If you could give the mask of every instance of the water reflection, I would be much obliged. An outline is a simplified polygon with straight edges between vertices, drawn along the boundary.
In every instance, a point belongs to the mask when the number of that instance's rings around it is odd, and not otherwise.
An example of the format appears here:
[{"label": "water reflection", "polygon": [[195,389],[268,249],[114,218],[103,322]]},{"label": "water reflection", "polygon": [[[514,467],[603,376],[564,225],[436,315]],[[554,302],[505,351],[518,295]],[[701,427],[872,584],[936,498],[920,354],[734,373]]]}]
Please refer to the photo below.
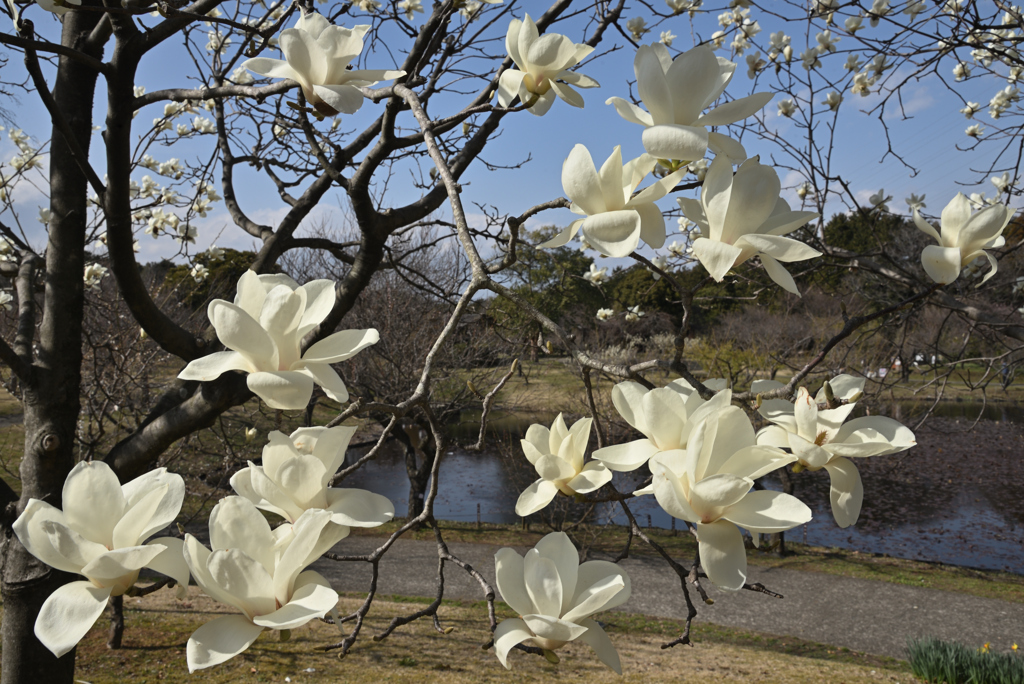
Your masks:
[{"label": "water reflection", "polygon": [[[837,528],[830,511],[828,475],[823,471],[799,475],[796,494],[815,512],[813,521],[788,533],[791,540],[822,546],[832,546],[974,567],[1024,572],[1024,457],[1019,426],[984,421],[972,432],[966,433],[982,406],[963,403],[961,412],[943,409],[967,420],[936,419],[918,434],[920,446],[904,454],[858,460],[866,494],[859,524],[846,530]],[[473,522],[479,516],[483,522],[512,523],[520,520],[513,510],[520,490],[535,477],[525,460],[518,461],[514,474],[497,453],[475,454],[455,450],[446,455],[439,470],[444,485],[435,503],[435,515],[440,519]],[[408,482],[403,459],[396,452],[383,454],[346,480],[344,486],[367,488],[385,495],[395,502],[397,516],[407,512]],[[650,496],[632,501],[631,508],[640,523],[668,529],[673,521]],[[513,444],[531,422],[550,423],[553,416],[542,414],[527,417],[499,416],[503,434],[498,440]],[[607,503],[594,511],[600,521],[625,524],[625,518],[617,507]],[[620,491],[629,491],[636,480],[634,474],[615,474]],[[479,424],[466,419],[462,440],[473,439]],[[1011,420],[1020,420],[1021,407],[1010,406],[999,409]],[[898,409],[907,422],[915,405]],[[780,489],[778,480],[765,477],[766,487]]]}]

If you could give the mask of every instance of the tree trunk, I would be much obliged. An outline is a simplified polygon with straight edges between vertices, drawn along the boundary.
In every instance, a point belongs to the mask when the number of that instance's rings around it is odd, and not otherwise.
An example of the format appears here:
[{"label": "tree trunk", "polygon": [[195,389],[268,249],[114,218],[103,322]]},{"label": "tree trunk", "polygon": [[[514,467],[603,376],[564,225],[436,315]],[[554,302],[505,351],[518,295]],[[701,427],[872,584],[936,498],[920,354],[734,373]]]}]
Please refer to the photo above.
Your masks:
[{"label": "tree trunk", "polygon": [[[83,279],[88,187],[87,179],[58,126],[53,126],[50,161],[50,217],[42,317],[31,377],[24,385],[25,454],[20,467],[22,490],[16,511],[20,514],[30,498],[38,498],[60,508],[63,483],[74,462],[74,444],[80,408],[81,336],[83,312]],[[34,625],[41,606],[54,590],[71,579],[69,575],[55,571],[31,556],[8,527],[3,552],[2,592],[4,607],[2,627],[2,684],[30,682],[69,684],[73,681],[75,650],[57,659],[34,635]],[[81,149],[88,151],[92,132],[92,111],[97,72],[72,59],[61,56],[53,91],[56,105]],[[100,12],[74,11],[64,14],[62,44],[86,52],[85,42],[100,16]],[[19,351],[26,358],[32,351],[31,339]]]}]

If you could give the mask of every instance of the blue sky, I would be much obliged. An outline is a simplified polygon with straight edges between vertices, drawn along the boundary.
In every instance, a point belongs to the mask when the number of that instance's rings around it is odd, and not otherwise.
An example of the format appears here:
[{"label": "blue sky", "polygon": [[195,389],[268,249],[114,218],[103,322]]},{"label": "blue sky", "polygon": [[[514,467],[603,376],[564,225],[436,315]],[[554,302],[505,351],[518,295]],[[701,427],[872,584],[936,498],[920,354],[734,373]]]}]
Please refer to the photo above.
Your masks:
[{"label": "blue sky", "polygon": [[[965,152],[956,149],[970,142],[963,130],[971,123],[958,111],[963,104],[932,77],[910,85],[904,92],[905,121],[890,117],[890,129],[897,151],[921,170],[916,176],[892,157],[879,164],[886,147],[881,125],[864,112],[879,100],[876,94],[864,99],[847,91],[838,117],[834,169],[848,180],[861,202],[881,187],[892,197],[891,210],[906,213],[905,196],[926,193],[927,213],[937,214],[956,191],[993,193],[994,187],[985,179],[980,186],[959,187],[956,183],[977,180],[967,168],[987,165],[989,150]],[[618,34],[608,36],[621,49],[586,63],[581,71],[598,80],[602,87],[582,91],[587,106],[581,111],[558,101],[544,118],[523,112],[506,118],[501,136],[492,142],[483,156],[492,164],[513,165],[531,155],[532,160],[520,169],[487,171],[479,162],[469,172],[463,198],[468,212],[475,213],[474,202],[496,206],[502,213],[517,214],[535,204],[561,196],[560,169],[563,160],[577,142],[588,146],[598,166],[618,143],[626,160],[642,153],[640,127],[622,120],[604,100],[612,96],[628,97],[634,49]],[[238,185],[241,204],[256,221],[272,223],[288,209],[279,201],[271,183],[257,173],[243,170]],[[150,92],[163,87],[185,85],[181,68],[168,69],[166,65],[181,65],[181,47],[169,43],[147,59],[138,79]],[[221,246],[250,247],[254,240],[232,225],[221,202],[216,204],[207,218],[196,221],[201,233],[196,247],[202,250],[214,241]],[[39,142],[48,136],[46,111],[28,95],[14,110],[20,125]],[[42,226],[35,218],[42,198],[38,190],[25,186],[15,195],[22,224],[40,239]],[[155,147],[151,152],[160,162],[170,157],[198,159],[209,154],[214,140],[210,135],[169,148]],[[671,18],[644,39],[655,40],[659,31],[669,29],[678,36],[672,49],[685,49],[692,44],[689,19],[684,16]],[[1006,81],[990,78],[961,84],[964,97],[984,104]],[[176,253],[178,244],[166,237],[156,240],[140,233],[142,262]],[[733,57],[739,66],[726,94],[738,98],[754,90],[743,57]],[[345,199],[332,192],[310,220],[340,220]],[[799,135],[792,123],[776,114],[780,94],[765,108],[767,125],[789,136]],[[399,177],[389,185],[387,200],[395,204],[416,198],[418,191]],[[780,151],[772,144],[749,135],[742,139],[750,154],[761,154],[765,164]],[[376,116],[379,105],[367,103],[357,115],[343,117],[342,129],[358,129]],[[708,36],[718,28],[715,10],[694,20],[695,36]],[[530,225],[564,224],[575,217],[566,210],[537,216]],[[839,42],[840,53],[823,57],[825,73],[837,74],[846,57],[842,51],[849,38]],[[56,37],[57,22],[45,22],[46,13],[34,7],[30,14],[41,32]],[[797,56],[806,46],[806,22],[788,27]],[[363,54],[369,68],[391,68],[394,62],[387,53]],[[140,130],[161,113],[162,106],[153,105],[142,111],[137,120]],[[757,14],[764,32],[757,38],[767,44],[768,33],[783,26]],[[0,160],[7,162],[17,151],[6,136],[0,142]],[[580,40],[580,23],[570,21],[554,29]],[[451,98],[449,111],[436,103],[430,113],[440,116],[455,112],[462,100]],[[524,10],[540,13],[542,3],[519,3],[513,14],[521,17]],[[101,85],[96,104],[96,122],[102,125],[105,96]],[[795,186],[802,178],[781,170],[783,185]],[[975,120],[990,129],[992,124],[984,107]],[[507,20],[498,20],[493,36],[502,40]],[[764,76],[756,90],[768,90],[772,79]],[[667,211],[676,207],[669,198],[659,203]],[[841,204],[831,203],[825,213],[843,210]],[[638,4],[626,17],[642,14],[643,6]],[[666,219],[670,230],[676,228],[674,219]],[[795,194],[789,189],[786,196],[795,203]],[[94,158],[101,140],[94,140]],[[14,67],[20,59],[12,54]],[[94,159],[99,170],[103,160]],[[728,49],[717,53],[729,57]]]}]

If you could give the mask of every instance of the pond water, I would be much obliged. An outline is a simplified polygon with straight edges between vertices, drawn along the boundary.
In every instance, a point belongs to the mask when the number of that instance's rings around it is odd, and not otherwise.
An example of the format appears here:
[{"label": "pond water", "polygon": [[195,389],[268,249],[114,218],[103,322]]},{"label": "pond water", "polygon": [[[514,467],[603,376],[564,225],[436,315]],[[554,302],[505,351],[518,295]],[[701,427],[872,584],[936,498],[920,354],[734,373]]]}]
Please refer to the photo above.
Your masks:
[{"label": "pond water", "polygon": [[[791,541],[981,568],[1024,573],[1024,422],[1020,406],[990,404],[985,410],[986,419],[967,432],[983,408],[980,403],[945,403],[918,435],[918,446],[906,453],[858,460],[865,490],[865,502],[857,526],[840,530],[830,515],[828,475],[825,471],[795,475],[796,494],[814,511],[813,521],[786,534]],[[478,518],[484,522],[511,523],[520,520],[513,510],[521,488],[536,477],[519,466],[526,465],[516,442],[510,459],[501,457],[498,447],[483,455],[453,449],[441,464],[440,476],[444,484],[434,506],[438,519],[474,522]],[[407,512],[408,482],[403,458],[397,452],[385,453],[346,479],[342,486],[371,489],[395,501],[397,516]],[[640,523],[668,529],[673,521],[649,495],[632,501],[630,506]],[[498,432],[489,443],[517,438],[531,422],[551,422],[552,416],[537,414],[527,417],[498,416]],[[871,412],[897,414],[906,422],[922,412],[922,405],[904,403],[889,412],[879,407]],[[615,505],[600,505],[596,511],[599,520],[624,525],[625,517]],[[637,474],[615,474],[620,491],[630,491]],[[466,415],[464,440],[476,435],[470,417]],[[767,488],[781,489],[778,479],[770,475],[763,481]]]}]

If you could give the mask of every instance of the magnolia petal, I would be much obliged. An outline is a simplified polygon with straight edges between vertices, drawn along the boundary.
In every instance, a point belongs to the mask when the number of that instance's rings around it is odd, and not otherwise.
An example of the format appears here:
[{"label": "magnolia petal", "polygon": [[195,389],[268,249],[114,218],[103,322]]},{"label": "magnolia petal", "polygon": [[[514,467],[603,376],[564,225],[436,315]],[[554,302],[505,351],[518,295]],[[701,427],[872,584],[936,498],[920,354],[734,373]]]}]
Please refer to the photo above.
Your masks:
[{"label": "magnolia petal", "polygon": [[[293,432],[290,437],[297,446],[307,438],[313,440],[314,444],[311,452],[324,463],[327,472],[331,478],[345,461],[347,448],[358,427],[342,425],[331,428],[300,428]],[[329,478],[324,482],[325,486],[329,482]]]},{"label": "magnolia petal", "polygon": [[864,416],[845,423],[836,434],[833,443],[854,443],[883,442],[891,445],[887,453],[894,453],[908,449],[916,444],[916,437],[911,430],[897,421],[883,416]]},{"label": "magnolia petal", "polygon": [[819,251],[797,240],[782,236],[754,234],[747,234],[737,240],[737,247],[740,242],[745,242],[762,254],[766,254],[777,260],[785,262],[795,262],[809,259],[822,255]]},{"label": "magnolia petal", "polygon": [[365,98],[358,88],[344,83],[343,85],[314,85],[312,89],[316,96],[335,112],[347,114],[355,114],[361,107]]},{"label": "magnolia petal", "polygon": [[564,480],[572,477],[576,474],[568,462],[556,456],[548,454],[541,457],[535,465],[537,471],[541,478],[553,481],[560,480]]},{"label": "magnolia petal", "polygon": [[668,123],[661,123],[645,129],[642,135],[642,141],[644,148],[648,153],[657,158],[684,161],[692,161],[702,159],[708,149],[710,137],[708,132],[703,127],[699,127]]},{"label": "magnolia petal", "polygon": [[695,223],[706,236],[709,231],[708,223],[703,206],[700,201],[692,198],[677,198],[676,200],[686,218]]},{"label": "magnolia petal", "polygon": [[518,499],[515,508],[516,514],[523,517],[533,514],[549,505],[559,491],[558,487],[549,479],[540,478],[524,490]]},{"label": "magnolia petal", "polygon": [[725,158],[733,162],[739,162],[747,159],[747,153],[742,144],[730,137],[720,133],[714,132],[708,132],[708,149],[712,151],[716,156]]},{"label": "magnolia petal", "polygon": [[640,411],[642,399],[648,390],[642,385],[634,381],[625,381],[615,385],[612,390],[612,403],[622,418],[629,424],[642,433],[647,434],[647,426]]},{"label": "magnolia petal", "polygon": [[725,402],[717,396],[712,400],[720,408],[702,411],[695,411],[691,421],[698,421],[704,416],[713,416],[717,428],[714,434],[712,448],[702,450],[700,461],[695,473],[696,479],[701,479],[719,472],[722,464],[739,450],[754,445],[756,441],[756,436],[749,418],[740,407],[728,405],[727,400],[732,397],[724,394]]},{"label": "magnolia petal", "polygon": [[630,210],[611,211],[589,216],[582,223],[582,230],[588,241],[601,253],[611,257],[625,257],[634,251],[639,243],[642,217],[636,210]]},{"label": "magnolia petal", "polygon": [[[306,510],[292,526],[294,536],[288,545],[287,549],[280,557],[274,570],[272,596],[276,598],[279,605],[284,605],[290,600],[295,581],[304,568],[349,532],[347,526],[333,526],[331,522],[332,515],[328,510]],[[264,615],[272,611],[263,611]]]},{"label": "magnolia petal", "polygon": [[593,458],[601,462],[611,471],[626,472],[633,471],[640,467],[659,451],[658,447],[648,439],[641,439],[600,449],[593,453]]},{"label": "magnolia petal", "polygon": [[[123,516],[114,528],[112,535],[114,548],[128,547],[137,545],[150,535],[143,536],[143,532],[147,531],[154,516],[168,492],[168,485],[162,485],[151,490],[137,502],[126,510]],[[177,508],[174,512],[175,516],[180,509],[180,500]],[[161,529],[166,526],[166,523],[156,528]],[[185,491],[182,486],[182,496]]]},{"label": "magnolia petal", "polygon": [[235,597],[229,594],[215,582],[209,570],[209,560],[212,553],[194,537],[187,533],[184,540],[183,554],[192,576],[201,590],[215,600],[234,607],[241,611],[245,610],[241,602]]},{"label": "magnolia petal", "polygon": [[[781,236],[789,233],[804,225],[808,222],[819,217],[819,213],[804,211],[793,211],[785,210],[785,211],[773,213],[761,226],[758,230],[758,234],[774,236]],[[785,204],[785,200],[780,197],[779,202]]]},{"label": "magnolia petal", "polygon": [[609,596],[605,602],[597,607],[596,612],[614,609],[627,601],[631,594],[631,581],[628,574],[616,564],[608,561],[599,560],[580,563],[577,580],[577,587],[571,602],[574,606],[578,605],[597,587],[605,582],[607,578],[617,578],[622,581],[622,586],[618,593]]},{"label": "magnolia petal", "polygon": [[279,47],[289,65],[291,65],[303,87],[307,88],[310,83],[309,75],[313,74],[314,70],[319,71],[324,75],[326,65],[320,63],[326,60],[322,50],[312,35],[301,29],[286,29],[279,35]]},{"label": "magnolia petal", "polygon": [[617,652],[607,634],[595,620],[585,619],[578,622],[581,626],[586,627],[587,631],[580,635],[578,639],[592,648],[600,661],[609,667],[618,674],[622,675],[621,663]]},{"label": "magnolia petal", "polygon": [[776,206],[781,186],[778,175],[772,167],[760,164],[756,157],[745,161],[738,169],[733,179],[726,216],[724,221],[722,239],[731,244],[736,244],[740,237],[757,232],[760,227],[772,214]]},{"label": "magnolia petal", "polygon": [[277,511],[287,520],[293,522],[301,515],[304,509],[279,485],[266,474],[266,469],[255,466],[250,463],[249,472],[249,480],[257,496],[257,500],[252,502],[260,509]]},{"label": "magnolia petal", "polygon": [[805,388],[801,387],[794,403],[794,416],[799,436],[810,442],[815,442],[818,434],[818,412],[817,402],[813,399]]},{"label": "magnolia petal", "polygon": [[24,510],[14,523],[12,527],[19,540],[29,553],[48,565],[62,571],[78,574],[85,563],[80,564],[67,558],[55,548],[46,529],[45,522],[66,527],[66,522],[60,510],[38,499],[30,499]]},{"label": "magnolia petal", "polygon": [[249,617],[272,613],[275,609],[274,580],[262,564],[241,550],[231,549],[214,551],[209,558],[208,565],[210,575],[215,583],[225,592],[235,598],[234,604],[240,606]]},{"label": "magnolia petal", "polygon": [[[759,446],[751,446],[738,450],[731,456],[717,469],[720,474],[732,474],[737,476],[754,480],[795,461],[796,457],[771,446],[767,446],[772,438],[779,439],[786,439],[786,432],[776,426],[770,426],[758,434]],[[775,430],[762,437],[767,430]],[[784,446],[788,448],[788,439]]]},{"label": "magnolia petal", "polygon": [[656,460],[651,460],[650,467],[654,475],[652,485],[654,489],[654,494],[660,506],[668,513],[674,517],[689,522],[698,522],[701,518],[693,509],[682,489],[680,479],[667,468]]},{"label": "magnolia petal", "polygon": [[82,461],[75,466],[67,476],[62,492],[63,515],[68,527],[89,540],[111,548],[114,528],[123,515],[125,504],[125,500],[120,483],[113,471],[104,461]]},{"label": "magnolia petal", "polygon": [[[556,99],[555,91],[549,90],[548,92],[536,98],[527,111],[536,116],[543,116],[551,107]],[[523,100],[525,85],[521,89],[520,96]],[[528,93],[525,99],[528,101],[534,98]]]},{"label": "magnolia petal", "polygon": [[[829,380],[828,383],[832,389],[834,397],[848,401],[853,401],[862,393],[867,379],[863,377],[857,377],[847,374],[841,374]],[[823,385],[816,395],[816,401],[822,403],[826,401],[825,390]]]},{"label": "magnolia petal", "polygon": [[327,580],[316,571],[307,571],[300,574],[295,581],[295,587],[289,602],[270,614],[255,617],[253,622],[262,627],[281,630],[298,628],[314,619],[322,618],[338,604],[338,594],[330,586]]},{"label": "magnolia petal", "polygon": [[625,583],[620,575],[616,574],[604,577],[601,581],[592,584],[572,600],[571,607],[562,617],[564,621],[577,623],[581,620],[605,609],[610,600],[625,589]]},{"label": "magnolia petal", "polygon": [[727,215],[730,206],[733,181],[732,161],[727,155],[717,155],[708,168],[701,191],[701,200],[709,225],[709,231],[706,237],[716,241],[726,240],[725,232]]},{"label": "magnolia petal", "polygon": [[541,244],[537,245],[537,249],[544,249],[555,248],[563,246],[573,239],[583,223],[583,219],[579,219],[574,221],[562,231],[552,239]]},{"label": "magnolia petal", "polygon": [[286,410],[293,410],[304,409],[308,404],[313,391],[314,381],[311,376],[299,371],[269,371],[250,374],[247,378],[247,385],[250,390],[264,401],[270,408]]},{"label": "magnolia petal", "polygon": [[751,491],[738,502],[728,507],[724,514],[723,518],[752,532],[769,533],[781,532],[809,522],[812,516],[811,509],[794,496],[771,490]]},{"label": "magnolia petal", "polygon": [[651,203],[661,199],[668,195],[685,176],[689,171],[684,168],[676,171],[658,180],[650,186],[641,191],[627,203],[627,206],[639,210],[640,205]]},{"label": "magnolia petal", "polygon": [[760,260],[762,265],[769,276],[774,282],[787,291],[800,297],[800,293],[792,276],[775,258],[761,253]]},{"label": "magnolia petal", "polygon": [[189,584],[190,572],[184,556],[184,540],[172,537],[160,537],[147,542],[147,545],[162,546],[163,550],[156,556],[146,563],[146,567],[174,579],[177,585],[178,598],[183,598]]},{"label": "magnolia petal", "polygon": [[336,524],[365,528],[379,526],[394,518],[394,504],[386,497],[363,489],[330,488],[327,492],[328,509],[332,514],[332,521]]},{"label": "magnolia petal", "polygon": [[592,461],[585,465],[582,471],[575,477],[567,483],[567,486],[579,494],[585,494],[593,492],[612,480],[612,472],[603,462]]},{"label": "magnolia petal", "polygon": [[373,69],[353,69],[345,72],[345,80],[355,85],[364,84],[370,86],[382,81],[396,79],[406,75],[405,70]]},{"label": "magnolia petal", "polygon": [[676,449],[680,447],[682,426],[686,424],[688,416],[684,400],[680,393],[668,388],[657,388],[646,393],[642,400],[641,405],[648,427],[650,440],[661,450]]},{"label": "magnolia petal", "polygon": [[730,590],[740,590],[746,580],[746,571],[747,565],[742,535],[735,525],[725,520],[709,523],[696,522],[700,563],[710,580],[721,589]]},{"label": "magnolia petal", "polygon": [[530,549],[524,557],[524,578],[527,592],[536,608],[537,613],[548,615],[560,615],[563,598],[562,583],[558,572],[558,568],[553,560],[542,556],[537,549]]},{"label": "magnolia petal", "polygon": [[984,208],[971,216],[967,223],[960,228],[957,237],[957,244],[964,254],[971,253],[983,247],[998,236],[1006,225],[1010,213],[1007,207],[1001,204],[995,204]]},{"label": "magnolia petal", "polygon": [[986,258],[991,268],[975,287],[980,287],[997,273],[998,267],[997,261],[993,255],[986,251],[982,251],[979,253]]},{"label": "magnolia petal", "polygon": [[651,115],[636,105],[620,97],[611,97],[606,100],[605,105],[610,104],[614,106],[617,113],[626,121],[648,127],[654,125]]},{"label": "magnolia petal", "polygon": [[209,320],[214,327],[218,338],[228,349],[238,352],[247,360],[253,369],[269,368],[278,354],[273,341],[264,328],[241,307],[223,300],[213,300],[208,307],[207,312]]},{"label": "magnolia petal", "polygon": [[512,669],[507,661],[508,652],[517,645],[534,636],[524,620],[517,618],[503,620],[494,631],[494,644],[495,652],[500,662],[507,669]]},{"label": "magnolia petal", "polygon": [[717,126],[726,125],[740,121],[749,117],[761,110],[769,103],[774,96],[771,92],[754,93],[754,94],[721,104],[699,118],[694,124],[706,126]]},{"label": "magnolia petal", "polygon": [[[660,60],[655,52],[648,46],[641,46],[637,51],[634,61],[634,69],[637,80],[638,94],[649,112],[655,124],[672,124],[676,122],[673,110],[672,95]],[[683,159],[683,157],[668,157],[676,159]]]},{"label": "magnolia petal", "polygon": [[545,536],[535,545],[534,549],[542,558],[546,558],[554,563],[560,582],[560,591],[562,598],[559,611],[551,615],[560,615],[569,608],[571,600],[576,590],[579,565],[579,553],[567,535],[563,532],[555,532]]},{"label": "magnolia petal", "polygon": [[498,91],[498,103],[500,107],[508,107],[517,97],[524,78],[526,74],[524,72],[514,69],[508,69],[503,71],[499,78]]},{"label": "magnolia petal", "polygon": [[833,515],[839,527],[846,528],[856,523],[860,513],[863,499],[863,486],[859,472],[853,462],[845,458],[835,458],[824,466],[829,473],[831,482],[830,491],[830,498]]},{"label": "magnolia petal", "polygon": [[140,534],[138,540],[143,540],[173,523],[179,512],[185,495],[185,488],[184,481],[180,475],[170,472],[165,468],[157,468],[121,486],[126,502],[126,509],[130,509],[152,489],[158,487],[167,487],[164,495],[149,521]]},{"label": "magnolia petal", "polygon": [[186,649],[188,669],[190,673],[222,663],[245,651],[263,631],[263,627],[256,625],[244,616],[232,615],[217,618],[199,627],[188,640]]},{"label": "magnolia petal", "polygon": [[241,65],[244,68],[255,73],[266,77],[288,79],[298,81],[299,77],[293,68],[289,65],[287,61],[263,57],[258,57],[245,60]]},{"label": "magnolia petal", "polygon": [[[535,444],[525,439],[520,442],[527,460],[532,464],[535,464],[545,453],[539,450]],[[536,425],[530,427],[539,427],[541,427]]]},{"label": "magnolia petal", "polygon": [[589,217],[606,211],[607,207],[603,193],[599,176],[591,155],[587,148],[581,144],[576,144],[563,163],[561,178],[564,191],[567,197],[579,206]]},{"label": "magnolia petal", "polygon": [[321,363],[330,364],[345,361],[364,349],[379,342],[379,332],[374,328],[362,330],[345,330],[334,333],[314,344],[303,354],[302,360],[307,363]]},{"label": "magnolia petal", "polygon": [[550,83],[552,89],[558,97],[570,105],[579,108],[584,108],[585,104],[582,96],[569,85],[552,80]]},{"label": "magnolia petal", "polygon": [[327,397],[340,403],[346,403],[349,399],[348,389],[340,376],[330,365],[323,363],[309,363],[303,362],[303,367],[297,371],[311,377],[323,390]]},{"label": "magnolia petal", "polygon": [[107,552],[107,546],[88,540],[61,522],[46,520],[41,522],[42,529],[48,537],[50,546],[68,566],[72,568],[72,572],[82,574],[85,567]]},{"label": "magnolia petal", "polygon": [[938,231],[929,222],[922,218],[917,207],[915,207],[913,211],[913,219],[917,228],[934,239],[941,244],[942,239]]},{"label": "magnolia petal", "polygon": [[300,339],[320,324],[332,310],[336,300],[334,282],[328,279],[318,279],[301,286],[306,292],[306,303],[296,335]]},{"label": "magnolia petal", "polygon": [[533,613],[536,609],[526,589],[525,579],[524,558],[510,548],[504,548],[495,553],[495,577],[498,589],[502,598],[517,614],[524,614]]},{"label": "magnolia petal", "polygon": [[735,246],[703,237],[699,237],[693,243],[692,248],[694,254],[715,281],[721,282],[742,254],[742,250]]},{"label": "magnolia petal", "polygon": [[586,627],[546,614],[529,614],[522,616],[529,629],[540,638],[563,642],[571,641],[577,638],[586,631]]},{"label": "magnolia petal", "polygon": [[715,89],[719,76],[719,65],[711,47],[704,45],[692,49],[670,61],[664,73],[672,95],[674,116],[677,123],[695,123],[705,105],[705,95]]},{"label": "magnolia petal", "polygon": [[275,561],[273,555],[274,537],[269,524],[250,501],[241,497],[230,496],[223,498],[214,508],[209,517],[210,542],[214,550],[239,549],[262,565],[269,573],[273,570]]},{"label": "magnolia petal", "polygon": [[924,248],[921,255],[921,262],[926,272],[937,284],[949,284],[956,280],[961,270],[961,250],[957,247],[942,247],[935,245],[929,245]]},{"label": "magnolia petal", "polygon": [[76,581],[61,586],[49,596],[43,604],[35,622],[34,632],[37,637],[56,657],[60,657],[71,651],[85,635],[103,612],[112,591],[112,587],[100,588],[87,581]]},{"label": "magnolia petal", "polygon": [[264,329],[273,341],[278,353],[278,368],[290,368],[299,356],[299,340],[296,333],[305,305],[306,291],[301,288],[292,289],[284,285],[273,288],[266,296],[259,320],[260,327]]},{"label": "magnolia petal", "polygon": [[699,513],[733,505],[743,499],[753,486],[753,480],[729,474],[715,474],[695,482],[691,487],[689,500],[694,510]]},{"label": "magnolia petal", "polygon": [[574,63],[576,48],[575,44],[567,37],[561,34],[549,33],[541,36],[529,46],[527,54],[523,55],[531,66],[545,71],[554,70],[561,70]]},{"label": "magnolia petal", "polygon": [[241,354],[235,351],[223,351],[212,353],[194,360],[184,367],[177,377],[184,380],[210,381],[215,379],[226,372],[233,371],[253,372],[257,369]]},{"label": "magnolia petal", "polygon": [[666,240],[666,224],[661,210],[653,203],[637,204],[632,207],[640,216],[640,238],[649,246],[655,249],[663,247]]},{"label": "magnolia petal", "polygon": [[[943,233],[950,232],[954,239],[961,227],[967,224],[971,216],[971,204],[967,197],[959,191],[941,212],[941,224],[943,228]],[[949,243],[939,240],[943,246],[950,246],[956,242]]]},{"label": "magnolia petal", "polygon": [[153,546],[137,546],[111,550],[99,556],[82,568],[81,573],[92,580],[97,581],[101,584],[114,583],[136,572],[147,565],[165,549],[155,545]]},{"label": "magnolia petal", "polygon": [[278,472],[276,479],[278,485],[296,504],[300,508],[304,510],[312,508],[326,508],[325,490],[322,486],[325,470],[323,462],[312,455],[301,454],[284,462]]}]

